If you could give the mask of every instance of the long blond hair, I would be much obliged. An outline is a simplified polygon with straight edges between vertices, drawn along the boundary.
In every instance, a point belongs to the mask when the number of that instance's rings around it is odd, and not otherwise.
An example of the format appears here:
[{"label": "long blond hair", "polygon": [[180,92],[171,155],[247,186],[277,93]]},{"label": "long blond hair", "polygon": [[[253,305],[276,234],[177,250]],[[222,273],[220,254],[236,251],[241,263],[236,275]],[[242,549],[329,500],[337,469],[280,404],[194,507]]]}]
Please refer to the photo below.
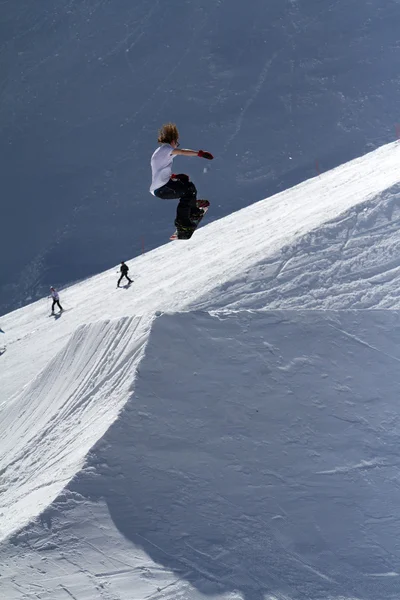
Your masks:
[{"label": "long blond hair", "polygon": [[163,125],[159,131],[158,138],[158,143],[170,143],[174,141],[178,141],[179,137],[179,133],[176,124],[172,123],[168,123]]}]

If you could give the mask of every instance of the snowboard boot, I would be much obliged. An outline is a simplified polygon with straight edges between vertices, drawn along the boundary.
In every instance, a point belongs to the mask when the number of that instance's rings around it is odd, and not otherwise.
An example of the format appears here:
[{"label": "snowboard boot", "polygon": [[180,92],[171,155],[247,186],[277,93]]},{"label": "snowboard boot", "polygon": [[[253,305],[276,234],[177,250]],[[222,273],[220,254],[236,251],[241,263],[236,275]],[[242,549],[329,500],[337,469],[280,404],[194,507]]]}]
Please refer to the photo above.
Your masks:
[{"label": "snowboard boot", "polygon": [[194,225],[197,225],[198,221],[202,218],[204,214],[204,210],[200,208],[197,208],[192,210],[190,217],[191,220]]},{"label": "snowboard boot", "polygon": [[192,221],[180,221],[176,218],[174,222],[179,239],[185,239],[185,238],[189,239],[193,233],[196,228],[196,224],[191,222]]}]

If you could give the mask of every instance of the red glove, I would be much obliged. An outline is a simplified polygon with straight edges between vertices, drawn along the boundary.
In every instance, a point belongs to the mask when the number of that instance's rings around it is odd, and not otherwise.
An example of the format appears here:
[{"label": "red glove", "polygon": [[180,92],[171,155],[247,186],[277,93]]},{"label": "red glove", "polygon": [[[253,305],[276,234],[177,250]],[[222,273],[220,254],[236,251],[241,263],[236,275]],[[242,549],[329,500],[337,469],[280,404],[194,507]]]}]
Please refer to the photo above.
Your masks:
[{"label": "red glove", "polygon": [[209,152],[201,150],[198,151],[198,156],[202,158],[209,159],[207,160],[211,160],[214,158],[212,154]]}]

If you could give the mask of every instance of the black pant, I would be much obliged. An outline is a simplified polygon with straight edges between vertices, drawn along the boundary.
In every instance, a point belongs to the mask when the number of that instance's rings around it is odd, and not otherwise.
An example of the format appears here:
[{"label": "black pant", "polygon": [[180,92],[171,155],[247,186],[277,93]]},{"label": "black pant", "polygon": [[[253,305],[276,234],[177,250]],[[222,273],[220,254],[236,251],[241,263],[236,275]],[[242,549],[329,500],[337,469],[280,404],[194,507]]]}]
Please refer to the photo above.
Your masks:
[{"label": "black pant", "polygon": [[161,199],[180,199],[178,204],[176,213],[175,226],[181,225],[185,227],[189,227],[192,225],[191,216],[192,211],[197,211],[196,203],[197,195],[197,191],[195,186],[187,177],[187,180],[175,180],[170,179],[164,186],[154,191],[155,196]]},{"label": "black pant", "polygon": [[118,287],[119,287],[121,280],[125,277],[131,284],[132,282],[132,280],[128,277],[127,273],[123,272],[125,273],[122,273],[118,281],[117,286]]},{"label": "black pant", "polygon": [[54,312],[54,308],[56,304],[57,304],[61,312],[63,310],[60,304],[59,300],[53,299],[52,308],[52,312]]}]

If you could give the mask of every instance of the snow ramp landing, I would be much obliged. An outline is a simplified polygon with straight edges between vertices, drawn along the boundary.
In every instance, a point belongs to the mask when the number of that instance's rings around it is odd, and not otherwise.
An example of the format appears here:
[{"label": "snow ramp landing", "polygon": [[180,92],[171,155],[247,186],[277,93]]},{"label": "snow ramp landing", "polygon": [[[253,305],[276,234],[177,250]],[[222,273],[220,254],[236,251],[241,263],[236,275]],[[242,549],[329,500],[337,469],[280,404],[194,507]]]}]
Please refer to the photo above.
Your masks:
[{"label": "snow ramp landing", "polygon": [[[400,437],[398,422],[400,313],[393,311],[307,311],[245,312],[211,316],[205,313],[166,314],[155,320],[135,384],[135,391],[117,419],[91,452],[85,466],[36,524],[12,538],[15,556],[0,554],[0,561],[21,585],[19,590],[47,600],[62,600],[67,597],[107,600],[171,599],[300,600],[399,599],[400,579],[397,546],[400,533],[398,514],[398,452]],[[15,572],[23,573],[24,559],[28,562],[34,589]],[[1,578],[10,599],[15,599],[6,574]]]},{"label": "snow ramp landing", "polygon": [[86,453],[103,434],[116,417],[121,407],[132,393],[136,368],[142,356],[148,333],[148,322],[144,319],[132,317],[80,326],[66,345],[37,377],[3,409],[0,436],[2,443],[2,454],[0,458],[0,514],[0,539],[26,524],[51,502],[81,467]]}]

